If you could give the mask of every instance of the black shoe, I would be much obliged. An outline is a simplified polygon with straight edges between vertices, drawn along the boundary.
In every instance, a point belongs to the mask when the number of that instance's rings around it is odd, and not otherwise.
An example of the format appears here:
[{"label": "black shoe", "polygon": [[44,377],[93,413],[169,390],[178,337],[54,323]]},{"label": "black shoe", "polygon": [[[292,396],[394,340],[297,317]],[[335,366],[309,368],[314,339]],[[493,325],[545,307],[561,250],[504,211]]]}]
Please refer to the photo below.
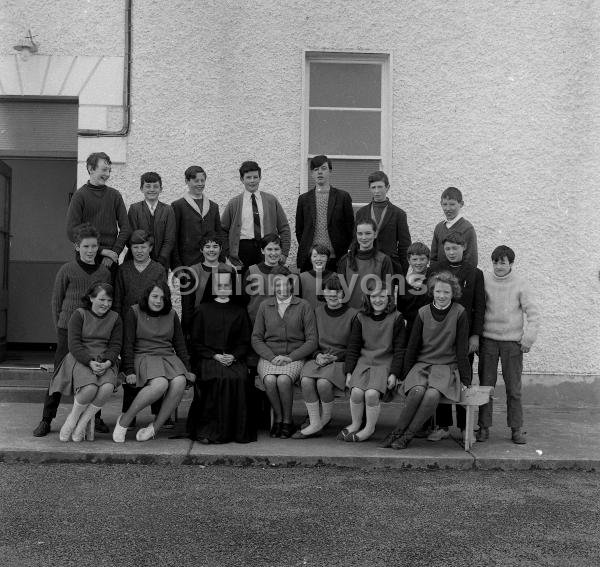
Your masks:
[{"label": "black shoe", "polygon": [[489,428],[481,426],[475,435],[475,438],[477,442],[486,442],[489,438]]},{"label": "black shoe", "polygon": [[33,432],[33,436],[38,437],[43,437],[47,435],[51,430],[51,426],[49,421],[43,420],[42,420],[34,430]]},{"label": "black shoe", "polygon": [[380,448],[390,448],[392,447],[392,443],[398,439],[401,435],[401,433],[394,429],[389,433],[379,445]]},{"label": "black shoe", "polygon": [[110,432],[109,428],[108,427],[104,422],[100,416],[96,416],[95,419],[95,429],[96,433],[103,433],[105,434]]},{"label": "black shoe", "polygon": [[283,439],[287,439],[291,437],[295,430],[294,424],[292,423],[283,423],[281,428],[280,437]]},{"label": "black shoe", "polygon": [[391,443],[391,448],[397,450],[402,450],[407,448],[410,443],[412,439],[403,434]]},{"label": "black shoe", "polygon": [[276,422],[271,426],[270,433],[270,437],[272,438],[276,438],[281,436],[282,430],[282,425],[284,425],[280,422]]}]

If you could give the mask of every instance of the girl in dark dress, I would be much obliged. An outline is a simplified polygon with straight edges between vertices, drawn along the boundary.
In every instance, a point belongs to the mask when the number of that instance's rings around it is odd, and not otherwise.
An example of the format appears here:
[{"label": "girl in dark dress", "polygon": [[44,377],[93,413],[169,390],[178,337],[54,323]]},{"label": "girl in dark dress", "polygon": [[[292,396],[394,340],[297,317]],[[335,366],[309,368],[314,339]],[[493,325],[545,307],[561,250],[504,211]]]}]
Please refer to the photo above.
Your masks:
[{"label": "girl in dark dress", "polygon": [[213,302],[200,304],[194,317],[191,335],[191,344],[195,356],[198,379],[196,383],[193,407],[189,411],[187,427],[190,437],[204,444],[231,442],[246,443],[256,440],[256,427],[252,414],[250,401],[254,388],[250,381],[245,360],[250,343],[250,322],[245,308],[232,300],[234,281],[230,270],[219,269],[213,276],[216,284],[208,284],[214,287],[215,296]]},{"label": "girl in dark dress", "polygon": [[136,436],[137,441],[146,441],[152,438],[179,404],[188,381],[194,381],[194,376],[189,372],[190,364],[181,327],[178,316],[172,308],[169,287],[163,280],[148,286],[139,303],[131,307],[125,318],[122,360],[122,368],[128,384],[137,386],[140,390],[127,411],[118,418],[113,434],[113,441],[120,443],[124,442],[127,428],[134,420],[138,412],[164,396],[160,411],[153,421],[148,426],[138,430]]}]

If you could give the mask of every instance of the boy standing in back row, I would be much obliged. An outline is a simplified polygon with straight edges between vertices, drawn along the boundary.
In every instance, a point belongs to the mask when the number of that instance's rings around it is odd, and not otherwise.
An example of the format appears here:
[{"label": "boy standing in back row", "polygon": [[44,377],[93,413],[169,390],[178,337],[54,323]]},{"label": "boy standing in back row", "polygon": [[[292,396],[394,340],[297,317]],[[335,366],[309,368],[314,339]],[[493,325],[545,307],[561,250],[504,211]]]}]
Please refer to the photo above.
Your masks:
[{"label": "boy standing in back row", "polygon": [[431,249],[431,254],[430,259],[432,263],[444,260],[443,246],[443,242],[450,232],[461,234],[465,244],[465,254],[463,260],[476,268],[478,264],[478,257],[477,240],[475,230],[472,224],[463,217],[462,210],[464,203],[461,191],[454,187],[449,187],[442,192],[441,200],[441,204],[446,220],[439,223],[435,226]]},{"label": "boy standing in back row", "polygon": [[[521,378],[524,353],[528,353],[536,338],[538,332],[540,319],[538,305],[534,302],[529,285],[518,275],[513,272],[515,252],[507,246],[499,246],[492,253],[493,272],[484,274],[486,306],[483,330],[479,352],[479,378],[481,386],[496,386],[498,362],[500,358],[507,399],[507,423],[511,430],[511,440],[517,444],[526,444],[525,433],[521,430],[523,422],[523,414],[521,400]],[[479,409],[479,430],[476,435],[477,442],[486,442],[489,437],[489,428],[492,423],[493,402],[491,398],[489,403]]]}]

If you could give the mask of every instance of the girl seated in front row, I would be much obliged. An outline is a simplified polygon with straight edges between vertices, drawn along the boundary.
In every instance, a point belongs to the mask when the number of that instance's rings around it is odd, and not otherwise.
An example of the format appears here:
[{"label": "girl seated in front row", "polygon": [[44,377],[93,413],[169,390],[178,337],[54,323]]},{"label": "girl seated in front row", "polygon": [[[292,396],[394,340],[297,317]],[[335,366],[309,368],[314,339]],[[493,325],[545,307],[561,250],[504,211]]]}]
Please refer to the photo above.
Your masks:
[{"label": "girl seated in front row", "polygon": [[465,310],[461,305],[454,302],[460,297],[461,289],[457,278],[449,272],[444,271],[431,276],[428,282],[429,294],[433,296],[433,302],[419,309],[408,344],[404,365],[406,376],[403,386],[406,397],[406,403],[400,414],[396,427],[385,439],[380,447],[398,449],[405,449],[428,418],[434,415],[442,395],[453,401],[460,401],[461,390],[465,390],[470,383],[471,377],[468,349],[469,325]]},{"label": "girl seated in front row", "polygon": [[96,414],[102,407],[117,385],[117,360],[121,349],[122,333],[122,322],[117,313],[111,310],[113,299],[113,287],[107,283],[95,283],[87,291],[83,299],[84,308],[78,308],[71,316],[68,325],[68,338],[69,352],[63,359],[50,384],[50,394],[57,392],[66,395],[74,394],[73,407],[60,431],[59,438],[65,442],[71,440],[79,442],[85,438],[94,440],[94,419]]},{"label": "girl seated in front row", "polygon": [[318,305],[315,314],[319,342],[319,346],[312,359],[306,362],[301,371],[301,387],[310,422],[308,426],[295,433],[292,438],[305,439],[319,435],[321,431],[331,420],[334,401],[334,387],[343,392],[345,388],[344,360],[352,326],[357,310],[343,302],[344,292],[338,276],[334,273],[327,281],[322,292],[325,302]]},{"label": "girl seated in front row", "polygon": [[128,426],[132,423],[139,411],[165,396],[158,414],[152,423],[136,432],[137,441],[146,441],[154,436],[179,404],[188,380],[193,381],[194,377],[190,372],[190,363],[179,319],[172,307],[169,287],[163,280],[147,286],[138,304],[132,306],[125,317],[122,363],[123,372],[127,375],[127,383],[141,388],[127,411],[118,418],[113,434],[113,441],[120,443],[124,442]]},{"label": "girl seated in front row", "polygon": [[[351,389],[350,404],[352,423],[340,432],[338,439],[351,442],[358,442],[368,440],[374,432],[381,408],[380,400],[388,391],[393,392],[402,369],[404,354],[404,337],[405,327],[403,318],[397,310],[390,291],[382,287],[378,287],[363,296],[363,307],[354,320],[346,356],[345,368],[346,376],[346,386]],[[360,430],[364,412],[366,416],[366,426]]]}]

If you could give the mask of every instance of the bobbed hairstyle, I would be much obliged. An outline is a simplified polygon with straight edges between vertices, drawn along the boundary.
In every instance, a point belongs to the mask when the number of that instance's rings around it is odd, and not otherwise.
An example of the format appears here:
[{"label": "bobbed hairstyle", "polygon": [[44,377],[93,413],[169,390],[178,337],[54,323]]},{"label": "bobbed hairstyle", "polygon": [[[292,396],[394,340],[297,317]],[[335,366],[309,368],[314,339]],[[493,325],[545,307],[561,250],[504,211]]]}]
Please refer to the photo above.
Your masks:
[{"label": "bobbed hairstyle", "polygon": [[443,192],[441,196],[441,200],[446,199],[451,200],[455,200],[460,203],[463,203],[463,197],[461,192],[458,188],[454,187],[447,187]]},{"label": "bobbed hairstyle", "polygon": [[171,293],[166,281],[160,280],[152,283],[145,288],[141,297],[138,303],[140,309],[144,312],[150,314],[157,313],[151,310],[148,303],[149,297],[152,292],[156,287],[162,290],[164,294],[163,307],[158,313],[160,316],[169,313],[172,308]]},{"label": "bobbed hairstyle", "polygon": [[222,238],[217,235],[215,231],[209,231],[200,238],[199,243],[200,251],[207,243],[213,242],[217,244],[222,249]]},{"label": "bobbed hairstyle", "polygon": [[259,177],[261,177],[261,169],[257,162],[253,161],[244,161],[241,165],[239,169],[240,178],[242,181],[245,174],[254,171],[258,171]]},{"label": "bobbed hairstyle", "polygon": [[335,292],[344,291],[344,287],[342,285],[338,274],[333,274],[328,278],[327,278],[323,287],[324,290],[337,291]]},{"label": "bobbed hairstyle", "polygon": [[506,257],[509,263],[510,264],[514,263],[515,257],[515,252],[509,247],[505,245],[500,245],[494,249],[491,255],[492,262],[496,262]]},{"label": "bobbed hairstyle", "polygon": [[112,165],[111,159],[106,153],[102,152],[96,152],[89,155],[86,160],[86,167],[88,172],[96,169],[100,160],[105,160],[109,166]]},{"label": "bobbed hairstyle", "polygon": [[260,245],[260,249],[263,250],[271,243],[274,243],[281,247],[281,239],[278,234],[274,233],[268,233],[270,234],[266,234],[262,239],[261,237]]},{"label": "bobbed hairstyle", "polygon": [[313,170],[319,168],[324,164],[327,163],[329,170],[333,169],[331,160],[325,155],[319,155],[314,157],[310,161],[310,169]]},{"label": "bobbed hairstyle", "polygon": [[328,259],[331,255],[331,250],[325,245],[320,243],[314,242],[316,243],[313,243],[310,249],[309,254],[312,254],[313,251],[320,255],[325,255]]},{"label": "bobbed hairstyle", "polygon": [[154,237],[145,230],[141,229],[133,231],[129,239],[129,246],[139,244],[143,244],[147,243],[154,246]]},{"label": "bobbed hairstyle", "polygon": [[114,290],[113,286],[109,283],[105,282],[94,282],[87,290],[83,297],[81,298],[83,306],[87,309],[91,309],[92,305],[91,298],[96,298],[103,290],[109,298],[114,299]]},{"label": "bobbed hairstyle", "polygon": [[433,291],[436,283],[442,283],[450,285],[452,292],[452,300],[454,301],[460,298],[462,294],[462,291],[458,279],[451,273],[447,271],[442,271],[437,273],[436,273],[429,278],[427,283],[429,296],[433,298]]},{"label": "bobbed hairstyle", "polygon": [[361,312],[367,315],[371,316],[374,312],[370,299],[371,296],[377,294],[381,292],[385,292],[388,299],[388,303],[384,311],[384,313],[388,314],[394,312],[396,309],[396,305],[393,294],[390,290],[383,286],[377,285],[379,286],[373,286],[367,293],[363,293],[362,303],[361,308]]},{"label": "bobbed hairstyle", "polygon": [[92,238],[99,239],[99,232],[94,226],[89,223],[84,223],[75,227],[73,234],[73,239],[76,244],[81,244],[82,240],[88,238]]},{"label": "bobbed hairstyle", "polygon": [[430,256],[430,250],[424,243],[416,241],[412,243],[407,250],[407,259],[412,255],[425,255],[428,259]]},{"label": "bobbed hairstyle", "polygon": [[162,181],[161,177],[158,173],[154,172],[146,172],[141,175],[140,180],[140,188],[142,188],[145,183],[154,183],[158,182],[162,189]]},{"label": "bobbed hairstyle", "polygon": [[368,176],[368,185],[375,182],[384,182],[385,186],[389,188],[389,179],[387,175],[382,171],[375,171]]},{"label": "bobbed hairstyle", "polygon": [[463,235],[455,231],[452,231],[444,237],[442,241],[442,246],[447,242],[459,245],[466,248],[466,243]]},{"label": "bobbed hairstyle", "polygon": [[185,179],[187,181],[193,179],[200,173],[204,174],[206,178],[207,176],[205,170],[200,166],[194,165],[187,168],[184,173]]}]

